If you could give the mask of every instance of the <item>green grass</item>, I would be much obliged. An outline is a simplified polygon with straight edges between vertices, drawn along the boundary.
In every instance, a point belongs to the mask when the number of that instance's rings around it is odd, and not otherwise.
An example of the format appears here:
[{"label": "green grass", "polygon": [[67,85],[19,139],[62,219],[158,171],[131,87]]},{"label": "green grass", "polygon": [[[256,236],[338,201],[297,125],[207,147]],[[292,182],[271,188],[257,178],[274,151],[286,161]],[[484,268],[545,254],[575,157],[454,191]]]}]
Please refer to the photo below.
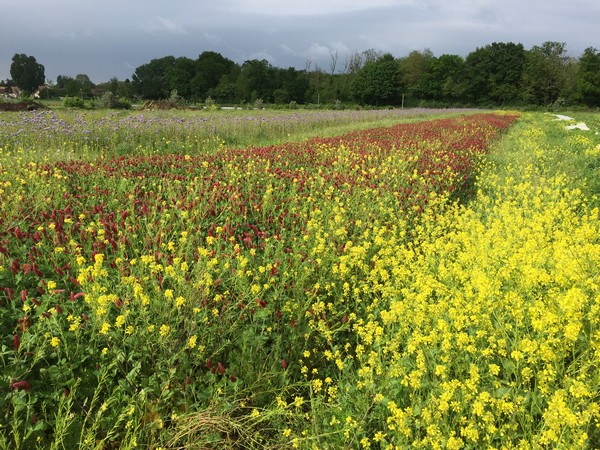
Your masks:
[{"label": "green grass", "polygon": [[[569,181],[572,188],[580,189],[593,204],[597,204],[597,198],[600,194],[600,113],[564,112],[560,114],[576,119],[569,121],[559,121],[554,113],[524,113],[509,135],[498,146],[498,151],[490,156],[490,161],[496,165],[496,172],[500,178],[514,175],[515,171],[524,170],[534,164],[539,178],[547,178],[562,173]],[[567,130],[566,126],[584,122],[590,130]],[[527,145],[533,139],[536,145]],[[522,151],[526,144],[529,151]]]}]

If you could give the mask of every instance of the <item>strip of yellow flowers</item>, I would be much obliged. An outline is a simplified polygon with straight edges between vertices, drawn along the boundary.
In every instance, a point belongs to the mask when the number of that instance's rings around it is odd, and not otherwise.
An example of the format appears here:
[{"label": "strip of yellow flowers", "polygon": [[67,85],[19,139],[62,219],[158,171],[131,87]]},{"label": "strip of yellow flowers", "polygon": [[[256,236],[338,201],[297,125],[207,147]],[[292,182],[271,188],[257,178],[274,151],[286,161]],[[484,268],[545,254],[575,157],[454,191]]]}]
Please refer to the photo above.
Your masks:
[{"label": "strip of yellow flowers", "polygon": [[545,127],[527,129],[519,141],[520,162],[508,167],[501,178],[495,165],[488,162],[479,179],[477,196],[469,206],[453,205],[442,215],[436,205],[424,215],[412,245],[389,235],[374,259],[369,284],[383,310],[354,327],[360,339],[356,351],[360,389],[377,396],[387,420],[379,435],[384,448],[586,448],[598,443],[599,387],[600,377],[600,285],[600,216],[564,173],[552,173],[545,164],[557,149],[545,144]]}]

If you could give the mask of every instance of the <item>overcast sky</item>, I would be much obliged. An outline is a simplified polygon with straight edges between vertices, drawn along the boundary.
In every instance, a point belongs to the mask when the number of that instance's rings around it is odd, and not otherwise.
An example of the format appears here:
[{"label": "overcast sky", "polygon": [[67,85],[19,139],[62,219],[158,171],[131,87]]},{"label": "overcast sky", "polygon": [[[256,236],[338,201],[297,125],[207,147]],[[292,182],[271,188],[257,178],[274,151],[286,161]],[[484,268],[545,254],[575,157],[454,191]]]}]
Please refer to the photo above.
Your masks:
[{"label": "overcast sky", "polygon": [[16,52],[31,55],[46,68],[46,78],[55,81],[58,75],[88,74],[94,82],[108,81],[113,75],[122,80],[131,77],[137,67],[155,58],[169,55],[196,58],[205,50],[216,51],[238,63],[251,59],[266,59],[276,67],[305,69],[307,61],[329,71],[332,52],[338,52],[338,70],[342,69],[347,54],[372,49],[390,53],[397,57],[406,56],[410,51],[430,49],[436,57],[446,53],[464,56],[477,48],[495,42],[521,43],[528,49],[547,41],[565,42],[570,55],[578,57],[586,47],[600,48],[600,1],[596,0],[241,0],[102,0],[0,0],[0,79],[9,78],[12,57]]}]

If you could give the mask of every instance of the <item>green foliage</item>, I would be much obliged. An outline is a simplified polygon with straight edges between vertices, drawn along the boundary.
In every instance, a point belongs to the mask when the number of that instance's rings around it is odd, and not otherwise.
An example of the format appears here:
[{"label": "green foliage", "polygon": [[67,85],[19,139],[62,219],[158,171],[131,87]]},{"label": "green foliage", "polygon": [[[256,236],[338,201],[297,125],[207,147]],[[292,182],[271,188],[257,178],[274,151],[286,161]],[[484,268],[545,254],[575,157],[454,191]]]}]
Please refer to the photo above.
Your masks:
[{"label": "green foliage", "polygon": [[423,99],[449,103],[457,102],[464,98],[466,86],[464,79],[464,59],[457,55],[442,55],[439,57],[433,57],[428,60],[427,69],[420,80],[419,85],[413,88],[413,94]]},{"label": "green foliage", "polygon": [[353,95],[359,102],[377,106],[386,105],[399,105],[402,88],[400,82],[400,73],[398,64],[392,55],[388,53],[373,61],[366,63],[358,74],[353,83]]},{"label": "green foliage", "polygon": [[579,61],[579,67],[577,83],[577,97],[580,102],[591,107],[600,107],[600,53],[597,49],[590,47],[585,50]]},{"label": "green foliage", "polygon": [[432,52],[428,48],[422,52],[416,51],[410,52],[408,56],[400,59],[399,63],[402,82],[406,89],[406,94],[411,95],[420,95],[420,85],[423,81],[424,78],[429,71],[429,67],[434,57]]},{"label": "green foliage", "polygon": [[482,104],[489,102],[496,104],[510,104],[519,100],[521,95],[521,82],[525,61],[525,51],[522,44],[506,43],[494,43],[478,49],[468,55],[465,62],[466,95],[469,100]]},{"label": "green foliage", "polygon": [[76,96],[74,97],[68,97],[68,96],[63,99],[63,106],[67,108],[84,108],[86,107],[85,100]]},{"label": "green foliage", "polygon": [[218,101],[222,101],[223,94],[219,92],[218,86],[222,90],[226,90],[226,86],[232,82],[226,78],[232,74],[236,67],[235,63],[216,52],[210,51],[205,51],[199,55],[198,59],[194,63],[194,73],[188,80],[191,87],[191,93],[194,98],[201,99],[216,94],[215,97]]},{"label": "green foliage", "polygon": [[106,91],[98,100],[96,104],[99,108],[116,109],[131,109],[131,103],[126,99],[122,99],[118,97],[110,91]]},{"label": "green foliage", "polygon": [[45,81],[45,69],[43,65],[37,62],[33,56],[28,56],[24,54],[15,54],[12,59],[12,63],[10,69],[10,73],[13,80],[20,89],[27,95],[33,94],[37,90],[39,86],[43,85]]},{"label": "green foliage", "polygon": [[[429,122],[394,128],[404,140],[390,142],[384,129],[274,148],[211,149],[191,127],[196,116],[222,127],[225,115],[190,112],[140,114],[63,111],[2,116],[1,215],[7,227],[0,229],[0,362],[0,449],[58,448],[389,448],[598,448],[599,395],[597,353],[600,337],[598,213],[600,165],[599,115],[577,114],[593,131],[568,130],[551,115],[525,113],[490,155],[474,158],[477,148],[495,135],[483,119]],[[232,120],[238,136],[269,134],[274,141],[286,138],[291,116],[253,111]],[[477,178],[469,203],[448,204],[433,180],[446,180],[448,186]],[[315,111],[311,127],[323,127],[334,114]],[[110,150],[133,141],[132,154],[117,158]],[[92,142],[104,143],[93,161],[82,161]],[[49,125],[67,127],[53,140],[42,132]],[[504,115],[483,115],[489,125],[508,122]],[[72,161],[48,162],[61,148]],[[240,117],[252,117],[252,126],[240,127]],[[369,111],[355,117],[379,116],[387,111]],[[306,132],[309,115],[295,125]]]},{"label": "green foliage", "polygon": [[[548,42],[525,51],[522,44],[495,42],[470,52],[465,59],[457,55],[442,55],[436,58],[430,50],[414,51],[396,61],[392,55],[384,55],[372,49],[347,55],[343,73],[335,73],[335,64],[331,72],[326,72],[320,67],[309,62],[305,70],[276,68],[265,60],[249,60],[240,65],[216,52],[205,51],[195,60],[170,56],[152,60],[136,69],[131,83],[112,81],[110,90],[114,93],[116,88],[128,90],[117,95],[130,98],[133,93],[143,99],[166,99],[174,88],[186,100],[201,101],[209,96],[220,104],[250,104],[260,97],[267,104],[286,105],[293,101],[299,104],[334,105],[337,100],[346,103],[354,101],[377,106],[399,105],[404,94],[406,107],[427,104],[446,106],[464,104],[491,107],[524,104],[550,106],[560,97],[569,105],[579,102],[591,106],[597,103],[595,99],[599,84],[593,60],[595,56],[593,49],[586,50],[580,61],[566,57],[565,43]],[[78,91],[70,94],[82,96]]]},{"label": "green foliage", "polygon": [[168,102],[173,103],[171,104],[180,106],[184,104],[184,99],[183,97],[179,95],[178,91],[174,88],[170,93],[168,100]]},{"label": "green foliage", "polygon": [[210,111],[214,111],[219,110],[219,106],[209,95],[205,100],[203,104],[203,106],[206,110]]},{"label": "green foliage", "polygon": [[173,66],[168,74],[168,81],[171,92],[176,91],[181,98],[190,98],[193,93],[192,85],[190,82],[195,73],[195,61],[189,58],[183,57],[175,59]]},{"label": "green foliage", "polygon": [[240,73],[237,82],[238,95],[241,100],[245,102],[254,102],[258,99],[262,99],[268,103],[273,102],[274,78],[275,68],[265,60],[248,60],[242,64]]},{"label": "green foliage", "polygon": [[75,78],[64,75],[58,75],[56,85],[54,89],[60,94],[58,95],[74,97],[77,96],[84,99],[92,97],[92,90],[94,85],[87,74],[78,74]]},{"label": "green foliage", "polygon": [[575,81],[571,76],[573,69],[573,60],[567,56],[565,43],[555,42],[546,42],[539,46],[534,46],[531,50],[526,53],[526,61],[523,70],[523,97],[526,103],[532,103],[544,105],[549,105],[556,101],[559,97],[566,97],[569,93],[569,84]]},{"label": "green foliage", "polygon": [[176,58],[172,56],[168,56],[161,58],[152,60],[148,63],[138,67],[132,77],[132,83],[135,94],[145,99],[158,100],[168,98],[172,89],[170,79],[170,77],[176,62]]}]

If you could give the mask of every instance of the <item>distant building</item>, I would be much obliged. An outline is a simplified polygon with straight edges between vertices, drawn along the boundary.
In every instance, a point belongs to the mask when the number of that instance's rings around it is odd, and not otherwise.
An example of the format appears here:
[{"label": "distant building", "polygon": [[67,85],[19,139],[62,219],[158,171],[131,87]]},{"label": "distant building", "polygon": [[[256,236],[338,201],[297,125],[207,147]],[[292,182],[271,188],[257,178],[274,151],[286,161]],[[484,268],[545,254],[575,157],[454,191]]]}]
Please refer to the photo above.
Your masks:
[{"label": "distant building", "polygon": [[0,97],[9,98],[19,98],[21,93],[19,88],[15,86],[0,86]]},{"label": "distant building", "polygon": [[40,97],[40,92],[44,89],[48,87],[47,85],[41,85],[37,88],[36,92],[34,92],[32,96],[37,99],[41,98]]}]

